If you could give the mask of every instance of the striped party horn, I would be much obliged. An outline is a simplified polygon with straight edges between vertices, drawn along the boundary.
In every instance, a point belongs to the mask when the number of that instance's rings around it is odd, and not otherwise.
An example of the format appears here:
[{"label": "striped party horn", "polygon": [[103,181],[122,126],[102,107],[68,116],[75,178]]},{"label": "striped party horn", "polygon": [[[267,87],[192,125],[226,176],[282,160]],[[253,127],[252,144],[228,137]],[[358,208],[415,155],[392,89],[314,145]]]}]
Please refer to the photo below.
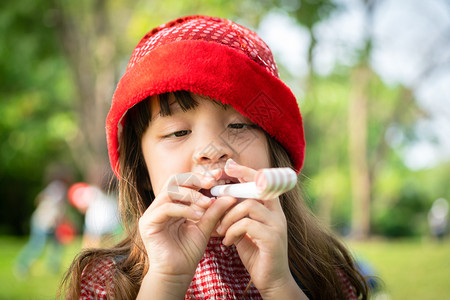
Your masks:
[{"label": "striped party horn", "polygon": [[296,185],[297,177],[296,172],[289,168],[268,168],[257,171],[254,182],[220,185],[212,187],[210,191],[212,195],[217,197],[222,196],[232,196],[238,198],[250,198],[264,200],[273,199],[290,190]]}]

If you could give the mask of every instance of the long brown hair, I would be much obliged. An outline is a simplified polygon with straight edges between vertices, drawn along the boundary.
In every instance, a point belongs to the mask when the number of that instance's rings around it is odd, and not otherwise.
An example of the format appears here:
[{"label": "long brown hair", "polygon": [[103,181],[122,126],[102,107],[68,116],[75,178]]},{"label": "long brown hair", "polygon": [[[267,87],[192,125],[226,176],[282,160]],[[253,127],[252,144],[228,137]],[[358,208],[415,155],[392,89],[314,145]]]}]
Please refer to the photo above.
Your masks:
[{"label": "long brown hair", "polygon": [[[103,258],[113,259],[115,267],[112,277],[112,286],[108,287],[108,295],[114,295],[114,299],[131,299],[137,296],[142,280],[149,267],[146,252],[138,231],[138,220],[153,200],[154,196],[141,149],[141,139],[151,119],[150,106],[147,99],[132,107],[127,113],[119,147],[120,157],[119,201],[123,222],[127,235],[120,243],[109,249],[95,249],[85,250],[77,256],[67,272],[61,287],[65,292],[68,299],[79,299],[81,272]],[[367,299],[368,289],[365,280],[357,270],[349,252],[337,238],[323,227],[313,215],[303,199],[299,183],[296,188],[280,196],[280,200],[287,220],[289,261],[291,272],[301,283],[306,292],[314,299],[345,299],[337,271],[343,272],[349,279],[360,299]],[[266,134],[270,151],[272,167],[292,167],[292,163],[285,149],[273,138]],[[189,110],[198,105],[188,92],[179,91],[173,93],[182,110]],[[158,95],[162,115],[171,115],[168,102],[170,93]]]}]

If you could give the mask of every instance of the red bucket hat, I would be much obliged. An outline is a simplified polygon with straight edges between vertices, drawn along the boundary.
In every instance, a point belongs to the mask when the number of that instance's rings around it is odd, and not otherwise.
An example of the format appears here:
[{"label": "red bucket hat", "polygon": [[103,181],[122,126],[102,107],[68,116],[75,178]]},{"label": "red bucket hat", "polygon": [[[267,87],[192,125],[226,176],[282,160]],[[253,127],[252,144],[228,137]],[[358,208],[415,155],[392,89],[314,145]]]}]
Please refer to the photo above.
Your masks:
[{"label": "red bucket hat", "polygon": [[107,139],[110,162],[115,174],[119,174],[119,154],[118,150],[120,129],[126,113],[134,105],[152,95],[183,90],[215,99],[223,103],[228,104],[258,125],[279,142],[288,152],[297,172],[303,167],[305,145],[302,120],[296,99],[292,92],[279,78],[278,70],[270,50],[257,34],[229,20],[205,16],[188,16],[162,25],[152,30],[143,37],[134,50],[125,73],[119,82],[113,97],[112,104],[106,122]]}]

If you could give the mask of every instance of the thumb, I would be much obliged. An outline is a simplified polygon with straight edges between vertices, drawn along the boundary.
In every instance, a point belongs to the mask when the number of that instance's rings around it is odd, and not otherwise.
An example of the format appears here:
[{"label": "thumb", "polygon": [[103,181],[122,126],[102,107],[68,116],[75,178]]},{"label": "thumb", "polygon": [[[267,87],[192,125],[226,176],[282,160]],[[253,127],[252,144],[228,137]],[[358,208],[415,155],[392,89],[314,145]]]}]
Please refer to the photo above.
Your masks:
[{"label": "thumb", "polygon": [[255,176],[257,172],[257,171],[251,168],[241,165],[237,163],[232,159],[231,158],[227,160],[227,161],[224,169],[226,174],[232,177],[238,178],[240,182],[249,182],[254,181]]},{"label": "thumb", "polygon": [[205,236],[209,238],[212,232],[219,221],[223,216],[231,207],[236,202],[236,198],[229,196],[226,196],[211,200],[214,201],[206,211],[200,220],[197,224],[199,228],[204,234]]}]

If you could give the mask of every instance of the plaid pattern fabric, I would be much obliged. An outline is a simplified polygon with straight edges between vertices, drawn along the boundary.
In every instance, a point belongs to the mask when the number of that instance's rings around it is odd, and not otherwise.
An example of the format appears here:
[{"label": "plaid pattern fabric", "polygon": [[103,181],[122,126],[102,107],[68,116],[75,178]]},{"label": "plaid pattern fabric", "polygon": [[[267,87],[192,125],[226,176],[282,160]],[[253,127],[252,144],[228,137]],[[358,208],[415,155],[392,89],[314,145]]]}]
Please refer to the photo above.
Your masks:
[{"label": "plaid pattern fabric", "polygon": [[113,288],[112,279],[114,271],[114,267],[115,261],[111,258],[103,260],[99,260],[89,263],[85,268],[82,273],[80,286],[81,290],[80,295],[80,300],[107,299],[114,299],[113,295],[108,295],[108,291],[112,292]]},{"label": "plaid pattern fabric", "polygon": [[[243,299],[245,291],[250,281],[250,276],[241,261],[234,245],[227,247],[221,243],[221,238],[211,238],[203,257],[200,262],[197,268],[193,279],[186,294],[185,299]],[[114,273],[114,260],[112,258],[89,264],[82,272],[80,300],[92,300],[97,299],[102,300],[115,298],[108,292],[113,290],[112,278]],[[348,278],[342,270],[336,270],[346,299],[351,300],[358,300],[355,291]],[[257,289],[251,284],[245,293],[245,299],[262,299]]]},{"label": "plaid pattern fabric", "polygon": [[340,282],[341,288],[342,286],[343,293],[346,299],[351,300],[357,300],[358,298],[355,291],[354,287],[351,284],[350,280],[342,270],[338,269],[337,272]]},{"label": "plaid pattern fabric", "polygon": [[[227,247],[222,244],[222,238],[211,238],[204,255],[197,268],[193,279],[187,292],[185,299],[243,299],[244,293],[250,281],[250,276],[241,261],[234,245]],[[247,299],[262,299],[257,289],[252,284],[245,294]]]}]

